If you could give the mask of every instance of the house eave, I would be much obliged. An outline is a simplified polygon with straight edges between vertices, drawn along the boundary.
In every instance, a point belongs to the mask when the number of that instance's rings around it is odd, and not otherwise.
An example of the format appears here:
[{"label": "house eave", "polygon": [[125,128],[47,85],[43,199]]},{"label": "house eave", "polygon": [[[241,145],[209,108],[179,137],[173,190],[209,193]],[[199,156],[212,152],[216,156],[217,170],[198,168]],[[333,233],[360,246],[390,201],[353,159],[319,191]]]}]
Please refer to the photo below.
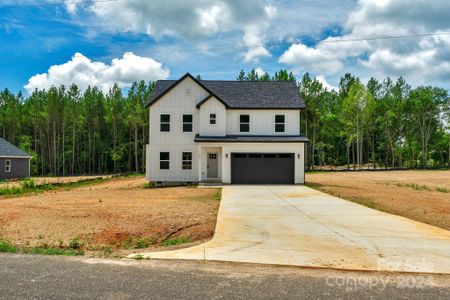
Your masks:
[{"label": "house eave", "polygon": [[308,143],[308,138],[304,136],[300,135],[290,136],[264,136],[258,135],[260,136],[255,135],[251,136],[252,135],[238,135],[216,136],[204,136],[196,135],[194,142],[199,143]]}]

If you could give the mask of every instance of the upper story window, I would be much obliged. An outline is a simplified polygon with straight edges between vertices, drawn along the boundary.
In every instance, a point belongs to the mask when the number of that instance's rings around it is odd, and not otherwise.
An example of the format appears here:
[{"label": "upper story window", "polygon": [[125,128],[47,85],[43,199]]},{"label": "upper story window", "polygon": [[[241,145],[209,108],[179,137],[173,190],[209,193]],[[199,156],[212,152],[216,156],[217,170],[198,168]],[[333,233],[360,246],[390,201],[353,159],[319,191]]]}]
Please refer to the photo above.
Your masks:
[{"label": "upper story window", "polygon": [[191,94],[191,89],[190,88],[186,88],[185,91],[185,95],[187,96],[191,96],[192,92]]},{"label": "upper story window", "polygon": [[161,114],[160,117],[160,131],[163,132],[170,132],[170,114]]},{"label": "upper story window", "polygon": [[168,170],[170,167],[170,152],[160,152],[160,169],[163,170]]},{"label": "upper story window", "polygon": [[216,114],[210,114],[210,121],[209,123],[213,125],[216,124]]},{"label": "upper story window", "polygon": [[5,172],[7,173],[11,172],[11,160],[5,160]]},{"label": "upper story window", "polygon": [[285,132],[285,115],[275,115],[275,132]]},{"label": "upper story window", "polygon": [[193,128],[193,118],[192,114],[183,114],[183,132],[192,132]]},{"label": "upper story window", "polygon": [[192,168],[192,152],[182,152],[182,169],[185,170],[191,170]]},{"label": "upper story window", "polygon": [[240,115],[240,132],[249,132],[250,130],[250,116],[248,115]]}]

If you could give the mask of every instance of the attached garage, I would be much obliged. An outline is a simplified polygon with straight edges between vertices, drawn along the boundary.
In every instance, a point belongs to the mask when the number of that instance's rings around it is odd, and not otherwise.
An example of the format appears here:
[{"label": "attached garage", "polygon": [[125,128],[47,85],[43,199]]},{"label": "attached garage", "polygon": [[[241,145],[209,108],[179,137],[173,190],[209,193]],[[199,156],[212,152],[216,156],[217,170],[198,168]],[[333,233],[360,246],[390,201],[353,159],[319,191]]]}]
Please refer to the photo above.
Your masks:
[{"label": "attached garage", "polygon": [[231,153],[231,183],[236,184],[294,184],[295,173],[294,164],[295,166],[294,153]]}]

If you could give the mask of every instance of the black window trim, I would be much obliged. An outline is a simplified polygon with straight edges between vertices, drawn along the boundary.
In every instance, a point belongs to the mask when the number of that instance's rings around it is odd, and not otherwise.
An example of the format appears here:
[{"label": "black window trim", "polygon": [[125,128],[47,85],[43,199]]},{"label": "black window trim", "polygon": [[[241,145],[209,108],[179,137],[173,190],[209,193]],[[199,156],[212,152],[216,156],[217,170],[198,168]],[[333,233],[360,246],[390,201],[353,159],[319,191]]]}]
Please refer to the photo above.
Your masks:
[{"label": "black window trim", "polygon": [[209,116],[209,124],[212,125],[216,125],[217,123],[217,114],[215,113],[210,113]]},{"label": "black window trim", "polygon": [[[275,133],[282,133],[286,132],[286,115],[284,114],[275,114],[274,119],[274,127]],[[282,116],[283,118],[283,122],[277,122],[277,118],[278,116]],[[277,131],[277,125],[282,125],[283,131]]]},{"label": "black window trim", "polygon": [[[194,124],[193,114],[191,113],[183,113],[182,116],[182,132],[193,132],[193,122]],[[184,116],[191,116],[191,122],[185,122],[184,120]],[[185,125],[189,125],[191,126],[191,130],[189,131],[185,131]]]},{"label": "black window trim", "polygon": [[[239,132],[250,132],[250,123],[251,121],[250,114],[239,114]],[[242,118],[240,117],[247,116],[248,118],[248,122],[244,122],[240,119]],[[244,126],[248,126],[248,130],[242,130],[242,126],[244,125]]]},{"label": "black window trim", "polygon": [[[169,113],[161,113],[160,116],[160,132],[170,132],[171,128],[171,114]],[[166,116],[165,115],[169,116],[169,121],[167,122],[163,122],[162,120],[162,116]],[[162,130],[162,126],[164,125],[168,125],[168,130],[166,131],[167,130]]]},{"label": "black window trim", "polygon": [[[159,154],[159,169],[162,170],[170,170],[170,152],[168,151],[160,151]],[[167,162],[168,166],[168,168],[161,168],[161,163],[163,162]],[[161,155],[164,153],[167,153],[168,155],[168,159],[161,159]]]}]

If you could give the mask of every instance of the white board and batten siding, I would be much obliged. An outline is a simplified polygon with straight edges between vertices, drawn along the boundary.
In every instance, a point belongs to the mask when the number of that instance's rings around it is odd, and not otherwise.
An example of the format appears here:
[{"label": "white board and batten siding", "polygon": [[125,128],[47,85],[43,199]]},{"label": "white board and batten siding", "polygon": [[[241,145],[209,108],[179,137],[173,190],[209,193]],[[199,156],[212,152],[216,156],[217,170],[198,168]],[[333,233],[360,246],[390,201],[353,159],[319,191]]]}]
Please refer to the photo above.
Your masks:
[{"label": "white board and batten siding", "polygon": [[[239,143],[199,144],[194,141],[196,133],[203,136],[248,135],[298,135],[300,131],[300,110],[252,109],[226,109],[225,105],[214,97],[203,103],[199,109],[195,106],[210,94],[190,78],[186,78],[151,106],[149,116],[150,142],[147,146],[146,175],[149,180],[156,181],[174,181],[195,182],[200,179],[205,179],[206,169],[206,151],[214,149],[205,147],[218,147],[216,152],[219,156],[219,175],[224,183],[231,183],[231,153],[240,152],[256,152],[295,153],[295,183],[304,183],[304,144],[300,143]],[[239,130],[239,117],[242,113],[250,115],[250,132],[242,134]],[[275,118],[277,114],[285,115],[285,133],[275,133]],[[170,168],[166,170],[160,170],[160,162],[159,158],[160,152],[170,152]],[[160,132],[160,118],[160,114],[170,114],[170,132]],[[193,114],[193,132],[183,132],[183,114]],[[182,170],[182,152],[192,152],[192,170]],[[210,114],[216,114],[216,124],[210,124]]]},{"label": "white board and batten siding", "polygon": [[[199,132],[199,111],[196,107],[197,102],[198,103],[209,95],[204,89],[197,84],[190,78],[186,78],[183,82],[181,82],[150,107],[149,138],[150,142],[147,151],[147,178],[151,178],[152,181],[198,181],[198,172],[196,163],[198,155],[198,145],[194,143],[195,134]],[[159,165],[159,156],[160,152],[170,152],[170,170],[160,170]],[[182,152],[192,152],[193,161],[192,170],[182,170]],[[183,132],[183,122],[182,118],[183,114],[193,114],[193,132]],[[160,132],[160,114],[170,114],[170,132]],[[186,90],[189,90],[190,95],[186,95]]]},{"label": "white board and batten siding", "polygon": [[[225,136],[227,133],[227,111],[223,103],[222,103],[214,97],[209,99],[209,100],[202,104],[199,110],[200,119],[200,123],[199,134],[202,136]],[[215,113],[216,117],[216,124],[210,124],[210,115]]]},{"label": "white board and batten siding", "polygon": [[[238,109],[227,110],[227,128],[226,130],[228,135],[240,135],[244,134],[255,135],[298,135],[300,131],[300,110],[283,110],[261,109],[244,110]],[[249,115],[250,121],[250,132],[246,133],[240,133],[240,115]],[[285,115],[285,132],[275,132],[275,115]]]}]

